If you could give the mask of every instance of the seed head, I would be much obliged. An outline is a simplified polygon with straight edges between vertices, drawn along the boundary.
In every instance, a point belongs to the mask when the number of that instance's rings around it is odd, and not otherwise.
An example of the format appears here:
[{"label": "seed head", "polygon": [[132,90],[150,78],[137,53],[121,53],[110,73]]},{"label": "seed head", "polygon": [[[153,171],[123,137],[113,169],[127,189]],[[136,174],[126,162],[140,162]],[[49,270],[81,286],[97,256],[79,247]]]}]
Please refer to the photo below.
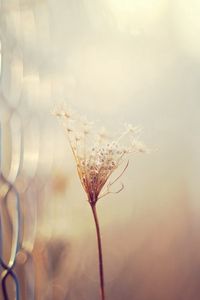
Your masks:
[{"label": "seed head", "polygon": [[[110,187],[122,174],[112,183],[108,184],[106,193],[101,193],[104,187],[111,175],[128,157],[131,153],[142,152],[146,152],[146,147],[140,142],[135,139],[135,136],[138,132],[138,128],[129,124],[125,126],[125,130],[120,135],[120,136],[111,140],[109,136],[104,128],[99,131],[95,131],[92,126],[93,124],[86,119],[81,117],[77,114],[71,112],[71,110],[60,110],[55,110],[54,115],[61,119],[66,129],[66,133],[77,165],[78,176],[79,175],[81,183],[87,195],[89,203],[94,206],[98,199],[111,192]],[[129,140],[127,145],[124,140]],[[122,186],[118,192],[122,190],[123,184]],[[124,172],[128,165],[127,164],[123,172]],[[100,137],[96,139],[95,137]],[[124,142],[123,144],[122,138]]]}]

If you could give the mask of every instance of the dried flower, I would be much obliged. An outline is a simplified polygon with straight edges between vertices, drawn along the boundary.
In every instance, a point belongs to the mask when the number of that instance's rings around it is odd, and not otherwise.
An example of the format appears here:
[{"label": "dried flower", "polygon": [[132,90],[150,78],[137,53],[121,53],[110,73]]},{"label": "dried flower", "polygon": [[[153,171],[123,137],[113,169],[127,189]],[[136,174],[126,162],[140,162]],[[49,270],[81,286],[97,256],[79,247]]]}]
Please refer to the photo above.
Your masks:
[{"label": "dried flower", "polygon": [[[99,131],[95,132],[92,127],[92,123],[88,122],[86,118],[82,118],[68,110],[59,109],[54,111],[54,114],[61,120],[66,130],[67,137],[76,161],[78,173],[83,187],[87,195],[92,211],[96,229],[99,258],[100,297],[101,295],[101,300],[105,300],[104,278],[103,261],[103,256],[101,240],[100,228],[96,208],[96,204],[99,199],[112,192],[111,187],[122,175],[128,167],[129,160],[120,175],[112,182],[108,183],[106,192],[102,193],[103,188],[113,172],[126,160],[129,154],[137,152],[146,152],[146,147],[141,142],[137,141],[136,137],[138,133],[138,128],[134,127],[130,124],[126,124],[123,132],[116,138],[110,139],[104,128]],[[120,188],[113,193],[119,193],[124,187],[123,183]],[[128,145],[122,145],[122,140],[128,140]]]},{"label": "dried flower", "polygon": [[[67,110],[60,109],[54,111],[54,114],[61,119],[63,124],[66,129],[66,133],[76,161],[78,173],[83,187],[88,197],[88,199],[91,204],[95,204],[97,200],[109,193],[111,193],[110,188],[115,181],[108,184],[106,192],[102,193],[103,188],[113,172],[127,159],[129,154],[139,152],[145,152],[146,148],[141,142],[137,141],[136,136],[138,133],[138,127],[134,127],[130,124],[126,124],[123,132],[118,137],[108,141],[109,136],[103,127],[100,131],[95,133],[92,127],[93,124],[85,118],[82,118],[77,114]],[[128,145],[123,145],[122,140],[128,140]],[[127,163],[122,173],[124,172],[128,165]],[[123,184],[122,187],[117,192],[121,191]],[[123,175],[121,174],[117,179]]]}]

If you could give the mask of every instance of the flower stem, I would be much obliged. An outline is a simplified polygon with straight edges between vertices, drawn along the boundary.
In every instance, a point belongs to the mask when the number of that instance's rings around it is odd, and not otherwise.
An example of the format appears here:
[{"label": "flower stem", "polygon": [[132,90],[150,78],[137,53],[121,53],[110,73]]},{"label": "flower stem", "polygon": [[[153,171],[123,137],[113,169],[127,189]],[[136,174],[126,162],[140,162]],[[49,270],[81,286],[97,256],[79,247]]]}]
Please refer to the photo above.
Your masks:
[{"label": "flower stem", "polygon": [[93,204],[91,206],[94,219],[96,228],[97,240],[98,248],[99,264],[99,268],[100,286],[101,300],[105,300],[104,282],[104,278],[103,261],[103,256],[102,249],[101,236],[99,223],[97,214],[96,210],[96,206],[97,205]]}]

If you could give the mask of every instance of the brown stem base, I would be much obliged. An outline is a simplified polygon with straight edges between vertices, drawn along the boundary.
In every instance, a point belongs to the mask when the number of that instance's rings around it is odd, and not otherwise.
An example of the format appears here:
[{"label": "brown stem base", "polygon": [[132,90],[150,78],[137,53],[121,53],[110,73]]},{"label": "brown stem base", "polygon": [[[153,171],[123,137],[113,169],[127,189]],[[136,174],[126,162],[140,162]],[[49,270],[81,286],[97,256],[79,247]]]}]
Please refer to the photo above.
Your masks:
[{"label": "brown stem base", "polygon": [[96,209],[96,205],[94,204],[92,205],[91,206],[93,215],[95,223],[96,228],[97,240],[98,248],[99,264],[99,268],[100,286],[101,300],[105,300],[104,282],[104,278],[103,261],[103,256],[102,249],[101,236],[99,223],[97,214]]}]

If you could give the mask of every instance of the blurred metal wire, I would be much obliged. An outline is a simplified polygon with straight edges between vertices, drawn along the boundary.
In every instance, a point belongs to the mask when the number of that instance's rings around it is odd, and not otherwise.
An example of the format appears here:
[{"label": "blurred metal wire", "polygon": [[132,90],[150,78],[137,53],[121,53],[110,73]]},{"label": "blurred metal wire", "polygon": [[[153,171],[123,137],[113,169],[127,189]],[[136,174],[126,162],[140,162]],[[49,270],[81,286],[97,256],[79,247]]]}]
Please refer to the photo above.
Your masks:
[{"label": "blurred metal wire", "polygon": [[0,104],[1,108],[0,115],[0,228],[1,232],[0,249],[0,255],[2,295],[3,299],[7,300],[12,299],[20,300],[20,285],[18,276],[16,272],[16,264],[17,254],[21,246],[23,231],[22,212],[20,194],[17,185],[17,180],[21,170],[24,156],[24,143],[22,119],[18,110],[18,108],[21,98],[21,83],[15,78],[21,79],[19,71],[23,65],[19,55],[18,47],[14,46],[15,42],[12,37],[8,34],[9,22],[7,25],[7,14],[3,15],[2,6],[1,7],[1,51]]},{"label": "blurred metal wire", "polygon": [[[0,168],[0,260],[1,266],[0,271],[3,297],[0,290],[0,299],[23,299],[33,300],[37,299],[35,283],[35,265],[32,254],[35,243],[38,219],[43,217],[47,200],[47,185],[54,158],[54,147],[53,130],[49,110],[51,99],[51,78],[39,71],[42,67],[41,58],[46,57],[47,46],[50,42],[50,33],[47,4],[46,0],[0,0],[0,54],[1,58],[0,79],[0,123],[1,127],[0,154],[1,163]],[[50,290],[48,299],[53,299]],[[47,139],[50,130],[52,136]],[[48,111],[44,118],[44,110]]]},{"label": "blurred metal wire", "polygon": [[[1,237],[0,254],[1,276],[1,280],[3,299],[20,299],[19,281],[15,272],[16,256],[20,246],[21,220],[21,215],[19,193],[15,185],[17,176],[19,173],[22,161],[23,151],[23,141],[20,118],[17,112],[16,107],[10,106],[4,93],[4,79],[2,75],[3,71],[7,73],[6,67],[4,70],[4,58],[3,54],[5,49],[3,50],[4,46],[9,43],[3,43],[6,41],[3,30],[2,1],[0,6],[1,20],[1,60],[0,77],[1,81],[0,92],[0,103],[1,107],[0,118],[0,231]],[[8,87],[9,81],[5,82],[5,89]],[[6,55],[9,55],[10,51],[5,51]],[[12,284],[12,288],[10,283],[10,281]]]},{"label": "blurred metal wire", "polygon": [[[0,218],[1,238],[1,242],[0,263],[3,270],[1,274],[2,288],[3,296],[5,300],[9,299],[9,294],[10,286],[7,284],[9,277],[13,283],[15,287],[15,300],[19,299],[19,286],[18,279],[15,273],[14,269],[16,260],[16,256],[18,251],[20,247],[20,236],[21,218],[19,198],[19,194],[17,189],[15,186],[15,181],[20,168],[21,159],[16,159],[16,154],[21,158],[22,141],[21,136],[17,134],[18,132],[15,131],[16,127],[11,125],[7,127],[6,125],[1,122],[0,135],[0,180],[1,184],[0,197]],[[10,158],[10,162],[9,169],[8,173],[4,170],[2,162],[4,161],[3,140],[3,132],[7,130],[10,132],[10,146],[12,146]],[[10,245],[10,251],[8,251],[7,231],[10,231],[11,238]],[[16,143],[17,141],[20,152],[19,153],[13,152],[17,150],[16,149]],[[5,252],[10,254],[9,257],[6,257]]]}]

